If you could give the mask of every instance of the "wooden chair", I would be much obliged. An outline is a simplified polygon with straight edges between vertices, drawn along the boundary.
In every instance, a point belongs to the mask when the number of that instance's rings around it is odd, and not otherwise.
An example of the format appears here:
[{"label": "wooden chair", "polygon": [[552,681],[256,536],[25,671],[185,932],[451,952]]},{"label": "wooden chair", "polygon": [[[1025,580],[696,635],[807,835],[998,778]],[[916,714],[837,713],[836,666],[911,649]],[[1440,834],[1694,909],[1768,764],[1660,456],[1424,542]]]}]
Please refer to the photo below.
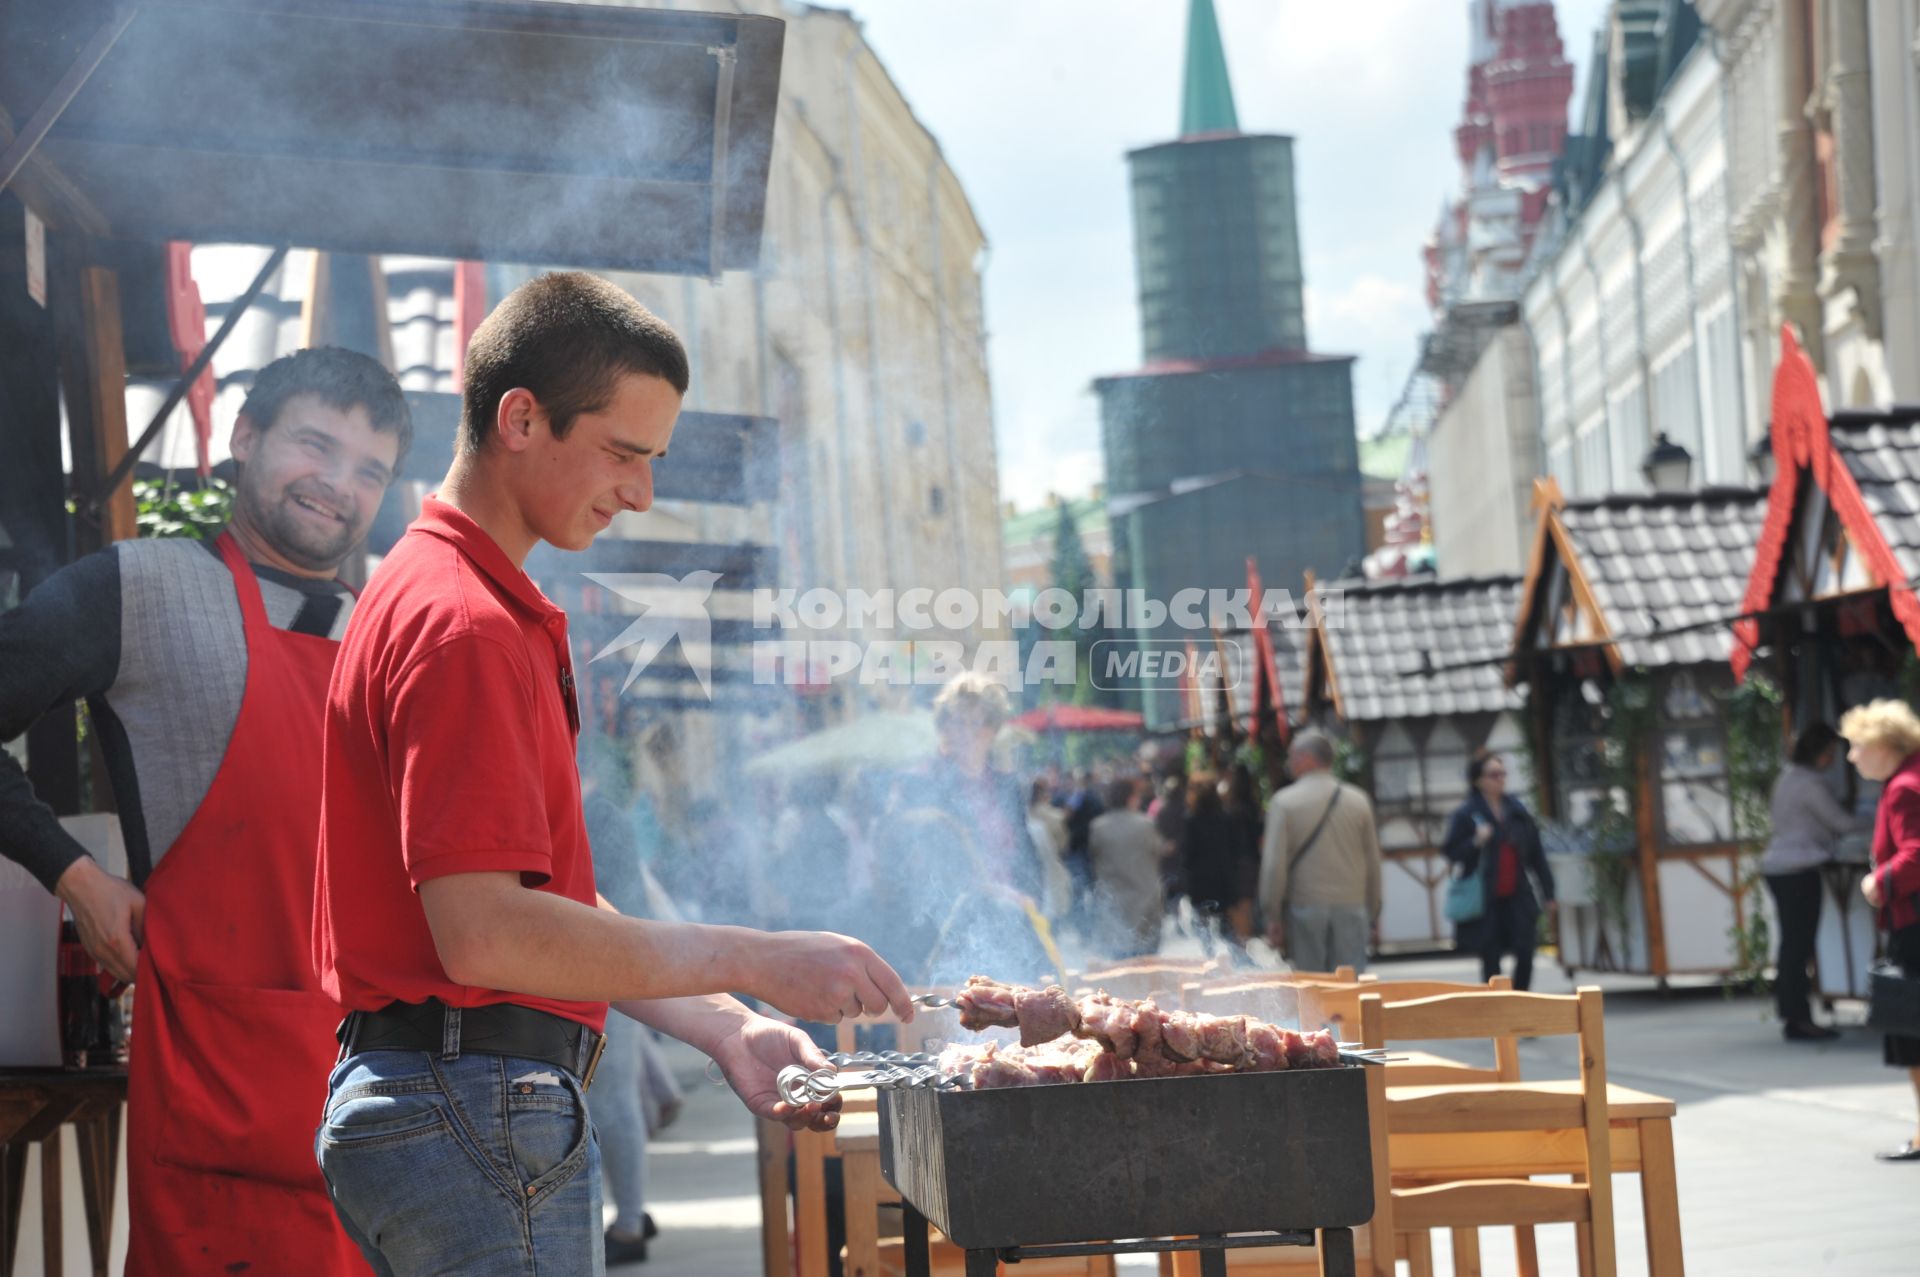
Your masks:
[{"label": "wooden chair", "polygon": [[1217,960],[1156,960],[1152,962],[1134,960],[1127,963],[1087,972],[1077,979],[1075,993],[1103,990],[1115,997],[1137,999],[1152,998],[1168,1006],[1177,1006],[1182,984],[1216,973],[1220,965]]},{"label": "wooden chair", "polygon": [[[826,1170],[828,1161],[838,1158],[835,1133],[803,1131],[792,1133],[794,1222],[799,1277],[822,1277],[828,1272]],[[763,1243],[768,1277],[786,1277],[786,1197],[789,1187],[785,1174],[785,1128],[769,1123],[761,1136],[761,1187],[763,1218]],[[911,1023],[902,1024],[892,1013],[843,1020],[835,1026],[835,1052],[852,1052],[859,1049],[859,1029],[882,1025],[893,1025],[894,1049],[909,1052],[936,1050],[959,1034],[954,1010],[919,1008]],[[856,1090],[843,1095],[843,1123],[857,1115],[874,1113],[877,1103],[872,1090]],[[779,1139],[777,1167],[768,1165],[774,1156],[768,1145]],[[849,1185],[848,1211],[855,1209]],[[776,1244],[782,1250],[776,1262]]]},{"label": "wooden chair", "polygon": [[1237,971],[1182,983],[1180,1004],[1183,1009],[1221,1013],[1220,1007],[1229,1005],[1221,995],[1236,993],[1258,996],[1256,990],[1275,988],[1293,988],[1310,981],[1337,983],[1372,983],[1378,979],[1373,975],[1356,976],[1351,967],[1344,966],[1327,974],[1265,971]]},{"label": "wooden chair", "polygon": [[[1580,1077],[1573,1081],[1527,1082],[1508,1080],[1447,1085],[1402,1086],[1384,1069],[1369,1070],[1368,1095],[1376,1200],[1368,1257],[1375,1277],[1394,1277],[1393,1257],[1404,1234],[1413,1277],[1431,1277],[1430,1232],[1445,1228],[1453,1233],[1455,1272],[1463,1277],[1479,1273],[1477,1228],[1490,1225],[1522,1228],[1551,1223],[1573,1223],[1584,1277],[1614,1277],[1616,1267],[1602,998],[1599,988],[1585,987],[1572,996],[1506,992],[1454,993],[1408,1001],[1389,1001],[1379,993],[1365,993],[1360,1000],[1361,1041],[1365,1046],[1383,1048],[1390,1042],[1575,1035],[1579,1041]],[[1391,1133],[1465,1134],[1581,1131],[1584,1170],[1569,1185],[1516,1178],[1468,1179],[1397,1186],[1388,1155]],[[1535,1267],[1522,1242],[1522,1271]]]},{"label": "wooden chair", "polygon": [[[1511,978],[1497,974],[1485,985],[1432,980],[1383,981],[1355,986],[1310,983],[1298,987],[1298,1017],[1301,1028],[1328,1028],[1345,1041],[1358,1031],[1360,997],[1375,991],[1384,999],[1399,1002],[1448,994],[1511,991]],[[1494,1039],[1495,1065],[1488,1069],[1425,1051],[1395,1049],[1395,1060],[1387,1066],[1389,1085],[1450,1084],[1480,1081],[1517,1081],[1520,1077],[1517,1042],[1512,1036]]]}]

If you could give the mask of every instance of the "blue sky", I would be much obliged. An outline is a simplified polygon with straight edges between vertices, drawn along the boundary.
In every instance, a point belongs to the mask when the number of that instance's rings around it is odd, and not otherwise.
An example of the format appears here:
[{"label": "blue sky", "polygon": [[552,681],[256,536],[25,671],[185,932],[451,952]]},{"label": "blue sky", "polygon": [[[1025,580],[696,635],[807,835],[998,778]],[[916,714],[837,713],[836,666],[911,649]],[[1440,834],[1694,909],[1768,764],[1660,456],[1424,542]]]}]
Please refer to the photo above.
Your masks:
[{"label": "blue sky", "polygon": [[[1176,134],[1187,0],[849,0],[874,47],[959,174],[991,241],[985,286],[1003,499],[1029,508],[1051,491],[1083,494],[1100,476],[1098,416],[1089,385],[1094,376],[1134,366],[1140,356],[1124,153]],[[1310,341],[1317,350],[1358,355],[1354,378],[1360,431],[1376,429],[1403,384],[1427,318],[1418,250],[1459,180],[1450,142],[1464,93],[1468,6],[1464,0],[1216,0],[1242,129],[1293,134]],[[1558,0],[1561,34],[1583,84],[1591,39],[1607,0]]]}]

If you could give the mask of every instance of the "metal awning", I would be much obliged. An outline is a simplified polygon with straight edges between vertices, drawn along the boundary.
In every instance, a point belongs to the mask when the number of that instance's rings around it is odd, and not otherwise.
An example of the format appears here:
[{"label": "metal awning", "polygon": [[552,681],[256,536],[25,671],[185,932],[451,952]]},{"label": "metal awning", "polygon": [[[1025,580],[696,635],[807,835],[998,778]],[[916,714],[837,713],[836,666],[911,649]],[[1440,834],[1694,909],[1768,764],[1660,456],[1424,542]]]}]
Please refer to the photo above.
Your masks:
[{"label": "metal awning", "polygon": [[0,44],[0,144],[29,141],[51,112],[57,117],[11,184],[49,224],[97,236],[286,244],[322,249],[712,275],[757,264],[785,25],[768,17],[512,0],[17,0]]}]

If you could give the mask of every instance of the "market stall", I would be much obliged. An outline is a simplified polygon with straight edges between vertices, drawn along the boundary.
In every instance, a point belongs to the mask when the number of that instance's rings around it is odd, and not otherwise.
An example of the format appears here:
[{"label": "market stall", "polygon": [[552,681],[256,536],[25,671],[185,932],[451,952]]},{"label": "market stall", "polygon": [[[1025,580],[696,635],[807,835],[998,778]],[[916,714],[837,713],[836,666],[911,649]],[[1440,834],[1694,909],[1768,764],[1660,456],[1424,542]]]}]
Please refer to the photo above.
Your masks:
[{"label": "market stall", "polygon": [[1384,863],[1381,944],[1430,947],[1453,938],[1443,910],[1449,868],[1440,847],[1449,815],[1468,795],[1467,764],[1474,751],[1485,746],[1506,755],[1516,793],[1526,794],[1528,763],[1520,693],[1508,686],[1500,670],[1521,585],[1514,577],[1444,579],[1421,577],[1390,582],[1346,581],[1312,587],[1302,703],[1307,720],[1344,735],[1358,751],[1358,781],[1374,799]]},{"label": "market stall", "polygon": [[[1788,734],[1816,721],[1835,725],[1848,709],[1881,696],[1912,698],[1920,673],[1914,645],[1920,641],[1920,601],[1913,588],[1920,575],[1920,494],[1911,485],[1920,468],[1920,407],[1824,414],[1815,369],[1788,332],[1774,384],[1770,446],[1774,468],[1764,524],[1741,610],[1750,616],[1738,626],[1731,664],[1736,679],[1765,676],[1781,689]],[[1827,889],[1816,946],[1817,994],[1823,998],[1862,997],[1877,947],[1876,919],[1857,889],[1867,866],[1868,840],[1858,835],[1842,840],[1836,860],[1822,870]],[[1863,821],[1871,817],[1880,789],[1840,762],[1830,778],[1836,791]]]},{"label": "market stall", "polygon": [[[785,25],[764,16],[510,2],[402,6],[365,0],[35,0],[7,7],[0,31],[0,396],[0,607],[11,606],[73,557],[136,534],[131,472],[183,400],[190,402],[235,329],[277,329],[289,255],[427,254],[435,258],[550,263],[713,276],[757,263]],[[61,1211],[61,1117],[6,1125],[0,1152],[0,1268],[36,1251],[54,1268],[62,1250],[89,1249],[96,1272],[125,1241],[114,1220],[112,1124],[90,1123],[78,1162],[88,1169],[89,1220]],[[72,708],[46,714],[27,735],[26,762],[36,793],[62,815],[110,804],[101,773],[89,784]],[[216,328],[175,269],[192,242],[257,245],[251,282],[229,293]],[[299,316],[297,345],[356,336],[390,362],[382,276],[361,267],[311,278],[356,283],[372,332],[323,324],[313,303]],[[100,1077],[58,1072],[34,1081],[46,1114],[91,1112]],[[500,84],[600,86],[593,92],[500,93]],[[150,399],[133,394],[142,375],[172,387]],[[33,969],[0,955],[0,977]],[[39,1174],[28,1180],[27,1145],[38,1147]]]},{"label": "market stall", "polygon": [[1731,972],[1742,967],[1741,945],[1758,903],[1743,866],[1730,759],[1727,656],[1765,510],[1764,493],[1732,488],[1566,502],[1550,478],[1537,484],[1538,526],[1511,644],[1510,681],[1526,688],[1539,803],[1559,889],[1561,962],[1570,969],[1608,970],[1654,976]]}]

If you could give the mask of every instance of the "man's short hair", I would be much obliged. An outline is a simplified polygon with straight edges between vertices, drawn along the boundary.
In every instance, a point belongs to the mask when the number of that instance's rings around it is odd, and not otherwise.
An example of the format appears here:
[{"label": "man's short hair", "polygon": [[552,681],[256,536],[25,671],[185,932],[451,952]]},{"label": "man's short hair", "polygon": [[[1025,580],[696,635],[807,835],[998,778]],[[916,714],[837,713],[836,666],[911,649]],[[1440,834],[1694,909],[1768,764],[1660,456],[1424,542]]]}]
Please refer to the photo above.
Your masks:
[{"label": "man's short hair", "polygon": [[611,401],[623,374],[661,377],[683,396],[690,384],[687,351],[671,327],[614,284],[585,272],[557,272],[539,276],[511,292],[475,330],[465,356],[462,401],[461,448],[470,455],[483,449],[494,431],[500,401],[513,388],[529,390],[547,414],[552,435],[563,439],[579,415],[600,410]]},{"label": "man's short hair", "polygon": [[342,412],[358,407],[365,409],[375,430],[398,435],[399,458],[405,458],[413,440],[413,427],[409,408],[401,388],[391,372],[378,361],[362,353],[338,347],[326,346],[299,350],[275,360],[256,373],[241,410],[262,433],[272,428],[289,400],[300,395],[314,395],[329,407]]},{"label": "man's short hair", "polygon": [[1289,749],[1290,755],[1306,755],[1324,767],[1332,767],[1336,755],[1331,739],[1323,733],[1316,730],[1305,730],[1293,736]]}]

